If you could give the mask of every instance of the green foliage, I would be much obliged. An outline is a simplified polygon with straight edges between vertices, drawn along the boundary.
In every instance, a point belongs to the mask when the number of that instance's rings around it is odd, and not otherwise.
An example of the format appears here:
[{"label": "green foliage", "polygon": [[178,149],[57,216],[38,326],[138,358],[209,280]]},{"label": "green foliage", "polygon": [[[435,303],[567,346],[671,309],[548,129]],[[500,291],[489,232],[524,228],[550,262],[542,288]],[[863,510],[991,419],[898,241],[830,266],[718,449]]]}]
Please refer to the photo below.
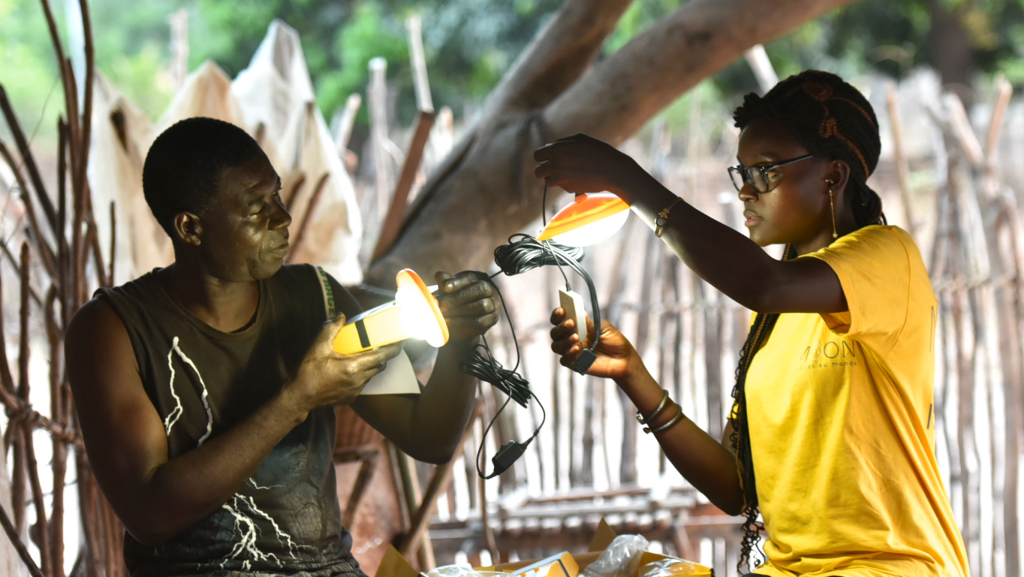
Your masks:
[{"label": "green foliage", "polygon": [[[190,12],[190,70],[211,58],[233,76],[245,68],[275,17],[298,29],[320,107],[328,118],[353,92],[365,93],[368,60],[379,55],[388,60],[388,83],[396,98],[397,123],[409,125],[415,112],[405,21],[413,12],[421,15],[426,56],[435,106],[449,105],[460,115],[467,104],[480,103],[564,0],[346,0],[91,0],[97,68],[152,117],[161,114],[171,97],[169,16],[182,7]],[[781,78],[807,68],[823,68],[851,77],[873,68],[896,77],[906,76],[913,67],[932,63],[932,16],[937,6],[955,15],[969,38],[977,68],[984,73],[1001,72],[1020,85],[1024,79],[1024,0],[861,0],[805,25],[765,47]],[[26,125],[35,127],[48,94],[54,93],[41,124],[40,135],[54,134],[55,118],[64,109],[56,82],[58,72],[38,0],[0,0],[0,77]],[[650,26],[679,8],[686,0],[634,0],[605,44],[602,59],[616,52]],[[745,92],[758,89],[746,63],[741,59],[716,76],[700,96],[704,111],[716,101],[728,112]],[[675,127],[683,127],[691,105],[685,98],[664,112],[664,118]],[[50,0],[64,36],[64,3]],[[366,122],[365,106],[358,122]]]},{"label": "green foliage", "polygon": [[[0,82],[4,87],[22,127],[26,132],[35,133],[38,125],[37,136],[46,141],[56,140],[56,119],[63,111],[63,100],[60,93],[58,63],[52,51],[50,38],[40,6],[36,0],[0,0],[0,63]],[[0,121],[0,137],[10,142],[10,135],[5,122]],[[44,101],[47,105],[44,114],[43,105]]]},{"label": "green foliage", "polygon": [[634,0],[621,18],[615,31],[610,35],[605,44],[605,53],[609,54],[617,51],[634,37],[662,18],[673,12],[682,4],[683,0]]},{"label": "green foliage", "polygon": [[[318,105],[328,114],[342,105],[350,94],[358,92],[363,93],[368,82],[368,63],[375,57],[384,57],[388,63],[388,76],[391,80],[393,89],[399,90],[400,94],[408,94],[412,86],[408,44],[404,28],[394,19],[385,19],[380,5],[364,1],[357,6],[348,22],[342,28],[333,43],[334,49],[330,56],[341,64],[334,69],[329,69],[319,76],[317,88]],[[361,107],[359,121],[366,122],[366,107]]]}]

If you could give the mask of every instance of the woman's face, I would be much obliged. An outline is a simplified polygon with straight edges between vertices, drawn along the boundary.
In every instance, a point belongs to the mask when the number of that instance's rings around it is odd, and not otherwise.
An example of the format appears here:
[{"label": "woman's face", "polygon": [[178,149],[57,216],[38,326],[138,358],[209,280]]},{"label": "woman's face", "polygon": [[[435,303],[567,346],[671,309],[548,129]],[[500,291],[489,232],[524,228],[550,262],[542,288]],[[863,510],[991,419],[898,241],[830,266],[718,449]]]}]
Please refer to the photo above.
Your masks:
[{"label": "woman's face", "polygon": [[[745,224],[752,240],[761,246],[776,244],[793,244],[801,255],[816,250],[821,238],[831,240],[832,228],[827,179],[830,162],[822,159],[812,158],[776,168],[769,173],[769,192],[759,193],[747,182],[738,195],[744,205]],[[738,160],[744,167],[765,166],[796,159],[809,154],[783,122],[769,118],[761,118],[752,122],[743,129],[739,138]]]}]

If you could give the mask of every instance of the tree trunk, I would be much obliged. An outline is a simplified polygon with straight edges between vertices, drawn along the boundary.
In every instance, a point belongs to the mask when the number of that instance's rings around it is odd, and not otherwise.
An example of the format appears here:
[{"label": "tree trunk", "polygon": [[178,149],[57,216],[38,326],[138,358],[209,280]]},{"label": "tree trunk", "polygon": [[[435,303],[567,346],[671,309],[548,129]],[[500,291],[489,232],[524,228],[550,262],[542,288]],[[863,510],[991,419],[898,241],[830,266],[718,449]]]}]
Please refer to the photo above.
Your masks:
[{"label": "tree trunk", "polygon": [[533,177],[532,149],[560,137],[584,131],[618,146],[648,120],[697,83],[727,66],[752,46],[769,41],[818,16],[852,0],[795,0],[785,3],[770,3],[759,0],[690,0],[603,61],[593,64],[602,44],[630,3],[626,0],[568,0],[526,50],[490,96],[477,123],[466,134],[447,160],[435,171],[409,211],[399,237],[391,250],[371,264],[365,282],[384,287],[393,286],[395,271],[408,266],[428,275],[439,269],[454,271],[489,266],[494,248],[540,215],[541,184]]}]

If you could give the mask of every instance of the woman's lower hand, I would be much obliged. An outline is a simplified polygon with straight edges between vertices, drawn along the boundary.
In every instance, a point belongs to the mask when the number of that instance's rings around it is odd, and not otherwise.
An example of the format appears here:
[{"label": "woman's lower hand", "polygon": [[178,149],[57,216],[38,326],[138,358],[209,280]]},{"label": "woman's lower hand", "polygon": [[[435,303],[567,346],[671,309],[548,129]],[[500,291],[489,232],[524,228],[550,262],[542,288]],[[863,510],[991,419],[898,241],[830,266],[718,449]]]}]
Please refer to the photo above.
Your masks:
[{"label": "woman's lower hand", "polygon": [[628,203],[630,199],[625,197],[629,184],[642,175],[643,171],[634,160],[611,145],[585,134],[579,134],[563,138],[539,148],[534,153],[535,160],[540,163],[535,170],[535,176],[545,180],[548,187],[559,187],[568,192],[577,194],[607,191],[615,193]]},{"label": "woman's lower hand", "polygon": [[[629,379],[642,364],[632,344],[609,321],[603,321],[598,346],[595,351],[597,358],[588,370],[588,374],[599,377],[611,378],[617,380]],[[566,318],[564,309],[560,307],[552,311],[551,322],[554,326],[550,332],[552,343],[551,350],[561,356],[560,363],[564,366],[571,367],[583,349],[591,347],[593,343],[593,337],[596,333],[593,322],[588,315],[586,319],[588,338],[582,344],[576,329],[576,320]]]}]

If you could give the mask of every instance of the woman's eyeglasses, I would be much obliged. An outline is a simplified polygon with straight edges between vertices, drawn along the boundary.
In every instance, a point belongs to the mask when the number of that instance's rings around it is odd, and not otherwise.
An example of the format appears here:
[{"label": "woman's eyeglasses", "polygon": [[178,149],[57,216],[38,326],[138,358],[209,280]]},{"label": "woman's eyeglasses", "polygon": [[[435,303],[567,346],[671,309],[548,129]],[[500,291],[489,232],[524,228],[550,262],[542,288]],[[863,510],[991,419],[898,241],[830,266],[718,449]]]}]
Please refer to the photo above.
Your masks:
[{"label": "woman's eyeglasses", "polygon": [[771,172],[777,168],[811,158],[814,155],[806,155],[801,157],[773,164],[747,167],[740,164],[732,166],[727,169],[731,179],[737,191],[741,191],[744,183],[750,183],[753,189],[759,193],[766,193],[773,189],[769,176]]}]

